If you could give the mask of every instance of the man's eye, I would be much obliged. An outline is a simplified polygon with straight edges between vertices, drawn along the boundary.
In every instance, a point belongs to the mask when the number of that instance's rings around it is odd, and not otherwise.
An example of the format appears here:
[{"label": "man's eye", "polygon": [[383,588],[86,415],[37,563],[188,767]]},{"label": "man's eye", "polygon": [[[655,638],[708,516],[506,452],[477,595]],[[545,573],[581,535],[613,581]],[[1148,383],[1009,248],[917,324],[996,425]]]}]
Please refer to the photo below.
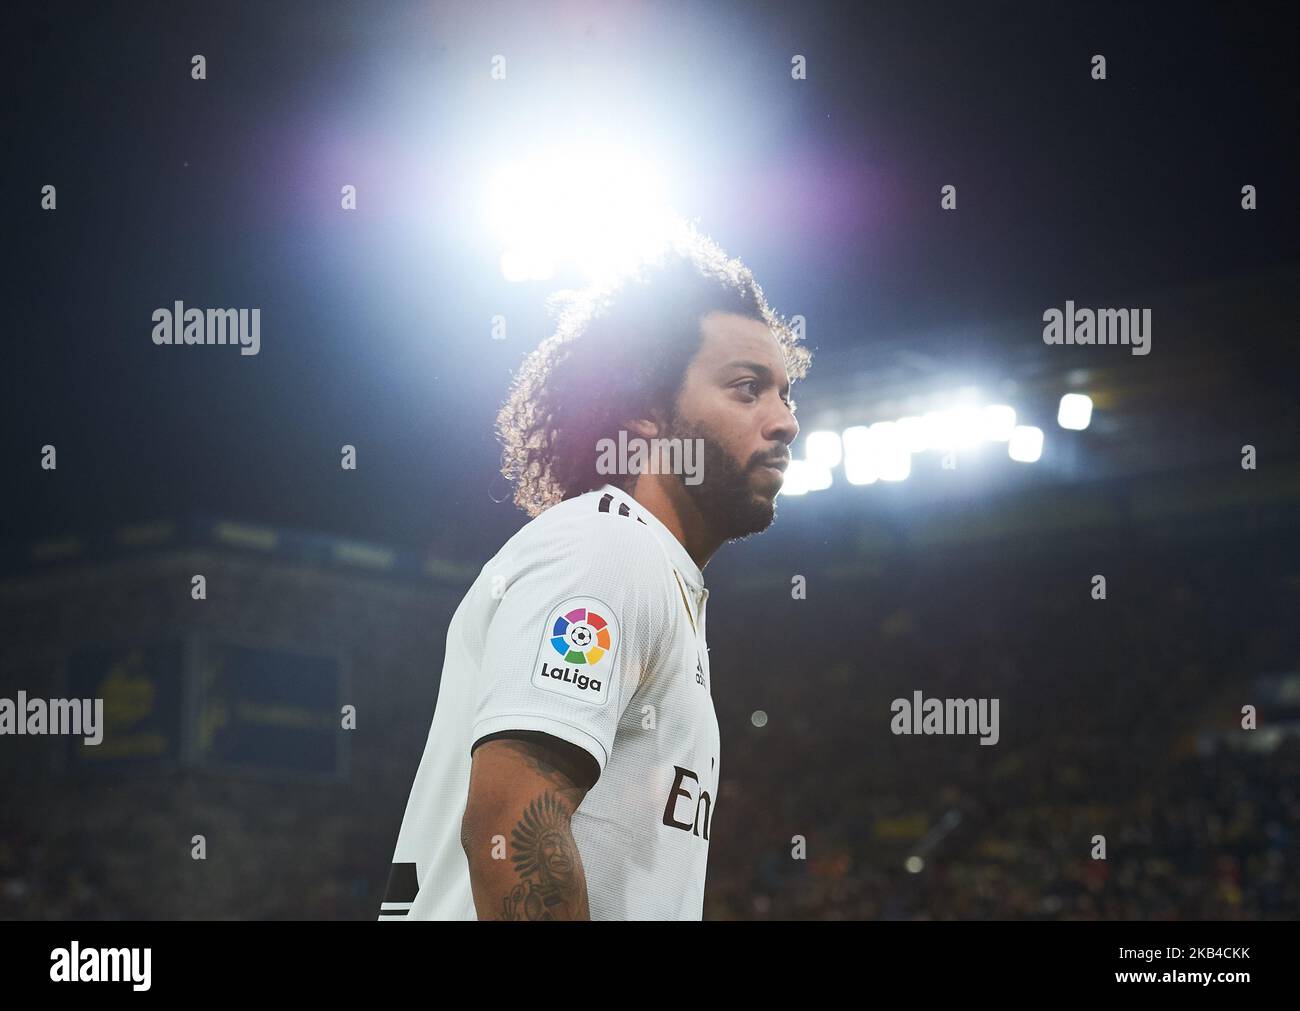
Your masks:
[{"label": "man's eye", "polygon": [[738,384],[737,388],[751,390],[751,396],[757,397],[759,394],[759,384],[757,380],[748,380]]}]

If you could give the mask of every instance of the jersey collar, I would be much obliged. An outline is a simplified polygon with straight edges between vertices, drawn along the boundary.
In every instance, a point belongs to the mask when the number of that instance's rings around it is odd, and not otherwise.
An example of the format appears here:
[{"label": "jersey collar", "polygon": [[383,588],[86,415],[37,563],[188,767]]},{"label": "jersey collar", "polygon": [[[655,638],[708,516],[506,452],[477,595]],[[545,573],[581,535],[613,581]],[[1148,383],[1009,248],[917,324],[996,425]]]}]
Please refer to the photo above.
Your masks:
[{"label": "jersey collar", "polygon": [[667,553],[670,560],[679,573],[696,592],[704,590],[704,582],[702,572],[681,543],[663,523],[630,495],[612,484],[606,484],[599,490],[599,494],[612,494],[616,500],[627,504],[634,515],[643,519],[646,525],[657,537]]}]

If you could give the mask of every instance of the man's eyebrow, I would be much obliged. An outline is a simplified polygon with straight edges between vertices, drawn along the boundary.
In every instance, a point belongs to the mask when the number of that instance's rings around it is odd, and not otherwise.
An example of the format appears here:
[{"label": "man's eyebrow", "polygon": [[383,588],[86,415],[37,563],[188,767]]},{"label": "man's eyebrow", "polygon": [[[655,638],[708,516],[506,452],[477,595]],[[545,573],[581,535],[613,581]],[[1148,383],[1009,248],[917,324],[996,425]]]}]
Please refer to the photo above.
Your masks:
[{"label": "man's eyebrow", "polygon": [[[766,366],[759,363],[745,360],[738,360],[730,362],[723,367],[727,369],[739,368],[754,371],[765,383],[773,383],[773,371]],[[781,392],[789,394],[790,385],[788,381],[781,386]]]}]

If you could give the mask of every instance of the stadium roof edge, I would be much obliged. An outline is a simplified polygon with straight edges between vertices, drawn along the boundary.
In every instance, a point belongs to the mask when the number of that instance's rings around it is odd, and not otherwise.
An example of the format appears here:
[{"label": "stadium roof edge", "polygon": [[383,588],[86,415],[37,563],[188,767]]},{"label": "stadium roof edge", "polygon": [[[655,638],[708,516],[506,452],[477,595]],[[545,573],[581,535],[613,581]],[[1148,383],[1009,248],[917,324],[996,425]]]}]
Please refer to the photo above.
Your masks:
[{"label": "stadium roof edge", "polygon": [[36,539],[10,539],[0,551],[0,572],[8,576],[50,571],[64,565],[116,560],[201,547],[311,564],[337,570],[350,570],[444,585],[464,585],[476,578],[478,567],[403,548],[352,539],[324,533],[205,514],[191,514],[181,518],[162,518]]}]

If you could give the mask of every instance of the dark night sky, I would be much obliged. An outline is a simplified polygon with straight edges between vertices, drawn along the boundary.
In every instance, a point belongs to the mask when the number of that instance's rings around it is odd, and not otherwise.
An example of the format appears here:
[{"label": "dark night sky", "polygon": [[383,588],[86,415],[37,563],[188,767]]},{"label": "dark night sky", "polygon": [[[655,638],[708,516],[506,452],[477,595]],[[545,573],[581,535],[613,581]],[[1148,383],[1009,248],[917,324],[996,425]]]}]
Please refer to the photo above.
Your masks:
[{"label": "dark night sky", "polygon": [[[9,135],[10,306],[3,439],[16,476],[6,497],[6,535],[21,538],[199,510],[477,556],[524,519],[502,497],[491,424],[513,366],[542,333],[545,285],[509,286],[460,225],[469,218],[459,199],[466,121],[508,148],[510,105],[535,88],[560,89],[585,55],[618,74],[637,101],[626,115],[677,123],[675,164],[694,181],[702,227],[753,267],[778,310],[805,315],[824,361],[864,344],[908,346],[917,334],[1025,313],[1075,297],[1125,304],[1125,292],[1248,273],[1297,259],[1294,38],[1268,9],[1013,4],[926,5],[556,4],[540,28],[515,5],[472,4],[455,13],[425,4],[51,4],[9,18],[16,132]],[[232,348],[155,348],[149,314],[178,298],[196,306],[261,306],[262,353],[246,358]],[[508,90],[483,97],[491,53],[517,53]],[[363,197],[356,214],[338,212],[339,182],[355,181]],[[1258,186],[1261,210],[1247,215],[1237,206],[1243,182]],[[486,320],[510,313],[511,340],[491,342]],[[958,185],[958,214],[938,212],[939,186]],[[208,55],[209,81],[189,80],[190,53]],[[360,470],[340,471],[338,446],[358,445]],[[58,446],[58,473],[38,469],[39,446]],[[789,57],[807,55],[809,81],[790,81]],[[40,186],[58,186],[58,212],[39,210]],[[1092,53],[1108,56],[1108,81],[1088,78]],[[1039,337],[1007,332],[1008,345]]]}]

